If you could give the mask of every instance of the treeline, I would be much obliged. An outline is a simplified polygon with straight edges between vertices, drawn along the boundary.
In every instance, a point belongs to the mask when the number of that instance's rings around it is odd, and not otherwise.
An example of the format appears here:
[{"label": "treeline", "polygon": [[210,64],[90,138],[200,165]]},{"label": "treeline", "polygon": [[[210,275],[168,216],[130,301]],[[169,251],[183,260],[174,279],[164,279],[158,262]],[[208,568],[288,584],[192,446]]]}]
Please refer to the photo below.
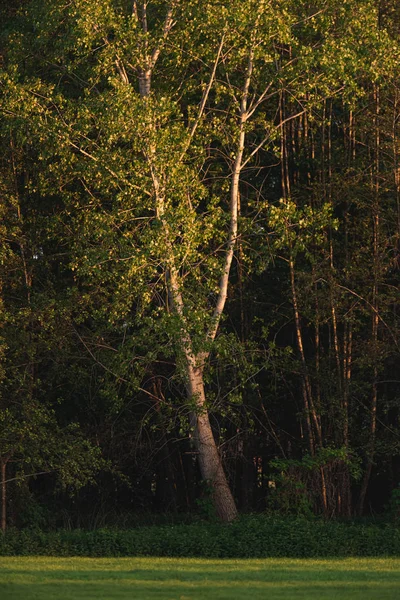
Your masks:
[{"label": "treeline", "polygon": [[262,511],[333,518],[396,511],[400,477],[399,383],[400,171],[399,7],[396,0],[254,0],[206,1],[44,0],[23,3],[15,0],[2,9],[0,92],[0,447],[2,526],[81,527],[130,523],[133,515],[145,512],[214,514],[229,522],[240,512]]}]

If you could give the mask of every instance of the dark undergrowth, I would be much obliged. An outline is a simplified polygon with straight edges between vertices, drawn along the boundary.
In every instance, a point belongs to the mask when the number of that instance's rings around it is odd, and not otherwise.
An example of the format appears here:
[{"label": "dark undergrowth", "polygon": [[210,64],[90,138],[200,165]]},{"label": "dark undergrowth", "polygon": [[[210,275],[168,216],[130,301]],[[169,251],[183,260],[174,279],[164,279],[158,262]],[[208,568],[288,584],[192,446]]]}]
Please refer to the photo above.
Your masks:
[{"label": "dark undergrowth", "polygon": [[45,532],[38,530],[10,530],[0,536],[0,555],[90,556],[95,557],[126,556],[147,556],[231,558],[293,557],[297,558],[363,556],[400,556],[400,526],[388,523],[339,522],[293,518],[277,518],[269,516],[245,516],[231,524],[201,522],[189,524],[173,524],[142,526],[132,529],[101,529],[94,531],[74,530],[70,531],[64,530]]}]

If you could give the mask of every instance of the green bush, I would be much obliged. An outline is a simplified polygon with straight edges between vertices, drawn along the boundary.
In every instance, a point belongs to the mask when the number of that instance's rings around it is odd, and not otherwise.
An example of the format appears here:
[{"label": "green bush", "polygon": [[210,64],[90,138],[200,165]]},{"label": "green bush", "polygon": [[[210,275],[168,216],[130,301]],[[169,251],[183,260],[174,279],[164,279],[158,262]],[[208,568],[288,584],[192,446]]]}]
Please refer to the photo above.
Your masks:
[{"label": "green bush", "polygon": [[321,520],[289,519],[261,516],[246,516],[231,524],[203,523],[140,527],[128,530],[106,529],[88,532],[83,530],[46,532],[35,530],[11,530],[0,536],[0,555],[86,556],[97,557],[124,556],[152,556],[230,558],[297,557],[392,556],[400,556],[400,528],[386,524],[368,524],[325,522]]}]

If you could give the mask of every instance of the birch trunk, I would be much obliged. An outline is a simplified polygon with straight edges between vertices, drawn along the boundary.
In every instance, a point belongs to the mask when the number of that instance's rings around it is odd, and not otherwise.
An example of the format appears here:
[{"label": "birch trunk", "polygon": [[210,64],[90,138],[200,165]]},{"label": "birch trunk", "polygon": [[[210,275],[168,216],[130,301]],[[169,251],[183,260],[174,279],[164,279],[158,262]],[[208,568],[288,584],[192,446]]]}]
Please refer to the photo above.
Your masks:
[{"label": "birch trunk", "polygon": [[198,458],[202,479],[210,485],[211,494],[216,513],[219,518],[224,521],[229,522],[235,519],[238,515],[236,506],[223,467],[221,459],[212,430],[207,409],[202,370],[197,367],[189,367],[188,372],[188,393],[191,398],[195,399],[197,409],[195,417],[194,440]]}]

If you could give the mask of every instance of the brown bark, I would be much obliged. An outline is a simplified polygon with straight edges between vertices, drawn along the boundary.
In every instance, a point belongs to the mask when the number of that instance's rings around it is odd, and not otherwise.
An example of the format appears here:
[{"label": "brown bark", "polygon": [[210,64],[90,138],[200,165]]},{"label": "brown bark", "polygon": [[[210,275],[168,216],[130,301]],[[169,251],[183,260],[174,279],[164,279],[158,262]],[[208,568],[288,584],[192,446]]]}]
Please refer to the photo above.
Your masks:
[{"label": "brown bark", "polygon": [[[290,258],[289,263],[291,284],[292,298],[295,320],[295,324],[297,343],[304,372],[304,387],[306,396],[308,400],[307,404],[317,436],[318,445],[322,448],[322,435],[320,419],[315,407],[313,396],[312,387],[305,356],[301,323],[298,305],[297,294],[295,280],[294,263],[293,258]],[[313,437],[311,433],[311,438]]]},{"label": "brown bark", "polygon": [[1,529],[4,533],[6,531],[7,515],[7,506],[6,489],[7,485],[6,480],[6,473],[7,461],[3,459],[0,460],[1,482]]},{"label": "brown bark", "polygon": [[379,199],[380,185],[379,181],[380,159],[380,138],[379,119],[380,107],[379,88],[375,87],[374,91],[375,111],[374,119],[375,131],[375,158],[374,171],[372,174],[372,182],[374,186],[373,221],[373,275],[372,306],[373,310],[372,321],[373,376],[371,402],[370,416],[369,439],[367,454],[367,463],[361,487],[358,504],[358,514],[362,515],[364,508],[366,494],[371,476],[375,453],[377,414],[377,407],[378,391],[377,387],[378,373],[378,341],[379,319],[378,293],[379,267],[379,247],[380,243],[379,236],[380,221],[379,208]]}]

